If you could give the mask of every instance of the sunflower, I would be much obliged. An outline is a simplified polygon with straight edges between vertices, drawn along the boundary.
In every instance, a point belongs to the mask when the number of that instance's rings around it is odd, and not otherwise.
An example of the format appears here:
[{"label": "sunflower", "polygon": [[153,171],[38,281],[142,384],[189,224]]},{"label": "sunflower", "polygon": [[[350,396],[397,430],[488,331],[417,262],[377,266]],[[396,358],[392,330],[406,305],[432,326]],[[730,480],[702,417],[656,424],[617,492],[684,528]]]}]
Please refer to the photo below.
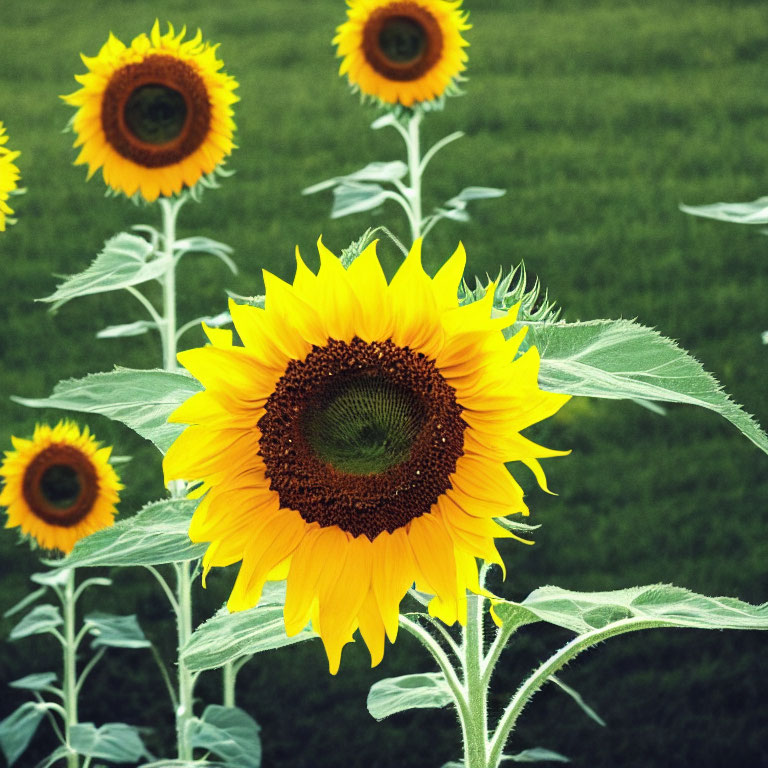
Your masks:
[{"label": "sunflower", "polygon": [[106,184],[130,197],[138,192],[148,201],[179,193],[184,185],[191,188],[206,174],[213,172],[232,151],[234,128],[232,104],[239,99],[234,93],[238,82],[221,71],[224,63],[216,58],[216,47],[203,42],[200,30],[193,39],[183,42],[185,28],[176,36],[172,25],[164,36],[156,20],[149,37],[142,33],[128,47],[112,35],[96,57],[82,57],[90,72],[75,77],[83,88],[61,98],[78,109],[72,122],[77,138],[73,146],[82,148],[74,164],[89,164],[88,178],[101,167]]},{"label": "sunflower", "polygon": [[14,213],[7,203],[10,195],[17,189],[19,177],[19,171],[14,162],[21,152],[9,150],[5,145],[8,140],[3,123],[0,121],[0,231],[6,231],[6,218]]},{"label": "sunflower", "polygon": [[493,288],[474,304],[458,306],[457,291],[466,260],[462,246],[431,280],[422,269],[419,240],[388,285],[372,244],[347,269],[319,242],[321,265],[317,276],[298,258],[293,285],[265,272],[266,309],[229,304],[242,346],[234,346],[231,331],[206,329],[213,345],[180,353],[179,360],[206,387],[173,413],[171,421],[190,424],[169,449],[164,462],[165,480],[202,480],[207,491],[191,520],[190,538],[211,543],[204,557],[204,570],[243,561],[227,605],[233,612],[257,605],[265,581],[287,579],[284,625],[291,636],[311,621],[324,643],[332,673],[337,672],[342,648],[358,627],[376,665],[382,659],[385,632],[393,642],[398,629],[399,603],[412,584],[433,596],[428,610],[447,623],[466,620],[466,590],[480,591],[476,557],[502,564],[493,538],[513,535],[493,520],[512,513],[528,514],[521,489],[503,463],[520,459],[545,483],[537,459],[562,453],[536,445],[518,432],[557,411],[569,397],[541,391],[537,383],[539,357],[535,347],[518,356],[523,330],[507,341],[502,331],[514,322],[516,311],[492,318]]},{"label": "sunflower", "polygon": [[112,525],[119,497],[117,492],[123,487],[109,461],[111,447],[101,448],[86,428],[81,432],[76,424],[62,420],[53,428],[47,425],[37,425],[31,441],[12,437],[14,451],[7,451],[0,472],[5,482],[0,497],[0,504],[8,508],[7,528],[20,527],[23,534],[33,537],[42,548],[69,553],[77,541],[98,530]]},{"label": "sunflower", "polygon": [[410,107],[417,102],[425,102],[441,97],[458,78],[465,67],[467,56],[464,48],[469,44],[461,37],[461,32],[470,28],[460,0],[348,0],[348,20],[338,28],[333,42],[337,47],[337,56],[343,57],[339,75],[347,75],[351,84],[358,87],[363,93],[387,103]]}]

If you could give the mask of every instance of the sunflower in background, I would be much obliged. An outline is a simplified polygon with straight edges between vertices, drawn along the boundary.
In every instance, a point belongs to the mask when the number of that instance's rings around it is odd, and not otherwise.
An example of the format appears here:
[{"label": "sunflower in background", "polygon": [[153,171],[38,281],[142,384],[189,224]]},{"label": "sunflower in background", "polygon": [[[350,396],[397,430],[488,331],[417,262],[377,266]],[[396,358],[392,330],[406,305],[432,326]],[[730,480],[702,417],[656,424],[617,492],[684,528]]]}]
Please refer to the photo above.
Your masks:
[{"label": "sunflower in background", "polygon": [[0,471],[5,484],[0,495],[0,504],[7,507],[7,528],[20,527],[23,534],[34,538],[42,548],[69,554],[77,541],[98,530],[112,525],[122,485],[109,462],[111,447],[100,448],[87,427],[82,431],[72,422],[62,421],[52,428],[48,425],[38,425],[31,440],[12,438],[14,450],[6,452]]},{"label": "sunflower in background", "polygon": [[297,257],[297,273],[291,285],[265,272],[266,309],[230,303],[230,312],[243,346],[233,346],[232,331],[206,329],[213,345],[180,353],[179,361],[206,387],[174,412],[170,420],[190,424],[170,448],[164,460],[165,480],[201,480],[206,493],[192,518],[190,538],[211,543],[204,558],[204,570],[243,561],[227,606],[234,612],[256,606],[266,581],[286,579],[285,627],[292,636],[311,623],[324,642],[332,674],[338,670],[342,649],[358,627],[376,665],[383,657],[385,632],[393,642],[397,634],[400,602],[412,585],[434,596],[428,610],[447,624],[467,621],[467,590],[480,592],[476,558],[502,564],[493,539],[513,535],[493,519],[528,512],[522,490],[504,465],[509,461],[523,461],[546,486],[538,459],[563,454],[532,443],[519,431],[553,414],[570,398],[538,389],[539,356],[535,347],[517,355],[525,329],[507,340],[503,331],[515,322],[516,310],[493,318],[493,286],[480,301],[459,307],[457,293],[466,262],[462,246],[431,280],[422,267],[420,240],[388,285],[372,243],[347,269],[319,242],[321,265],[317,276]]},{"label": "sunflower in background", "polygon": [[406,107],[440,98],[447,93],[465,69],[467,57],[464,49],[468,44],[460,33],[470,28],[466,13],[461,11],[461,0],[348,0],[347,21],[339,27],[333,42],[337,47],[337,56],[343,57],[339,75],[346,74],[351,84],[367,95],[386,103]]},{"label": "sunflower in background", "polygon": [[21,152],[9,150],[6,146],[8,140],[3,123],[0,120],[0,232],[5,231],[7,218],[14,213],[7,203],[9,196],[17,190],[20,173],[14,162]]},{"label": "sunflower in background", "polygon": [[223,62],[216,58],[216,47],[203,41],[199,30],[194,38],[183,43],[185,28],[177,36],[172,27],[162,36],[157,20],[149,36],[143,33],[126,46],[112,34],[95,58],[81,56],[90,72],[75,77],[83,88],[61,98],[78,109],[72,121],[77,138],[73,146],[81,148],[75,164],[87,164],[89,178],[101,167],[106,185],[129,196],[138,193],[148,202],[178,194],[184,186],[192,187],[206,174],[213,172],[232,151],[235,127],[232,106],[238,99],[234,92],[238,85],[234,78],[222,72]]}]

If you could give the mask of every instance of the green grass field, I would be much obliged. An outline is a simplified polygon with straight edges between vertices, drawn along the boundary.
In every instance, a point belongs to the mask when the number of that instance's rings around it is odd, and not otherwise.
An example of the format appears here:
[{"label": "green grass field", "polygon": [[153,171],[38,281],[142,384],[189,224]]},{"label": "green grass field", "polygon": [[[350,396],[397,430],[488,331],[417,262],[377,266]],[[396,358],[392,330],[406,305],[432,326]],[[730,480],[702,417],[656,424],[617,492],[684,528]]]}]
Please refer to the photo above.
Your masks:
[{"label": "green grass field", "polygon": [[[471,276],[523,261],[572,319],[629,317],[654,327],[692,352],[763,425],[768,425],[768,351],[759,338],[768,327],[768,241],[756,229],[693,219],[679,212],[677,204],[751,200],[768,193],[768,18],[761,0],[465,0],[473,24],[466,94],[426,121],[427,142],[458,129],[469,135],[437,157],[426,176],[426,204],[432,207],[469,185],[505,186],[507,197],[475,203],[471,224],[441,223],[425,245],[426,264],[432,269],[464,241]],[[20,222],[0,238],[5,297],[0,307],[0,447],[10,447],[10,434],[29,435],[36,420],[62,415],[30,411],[9,401],[9,395],[45,396],[58,380],[120,365],[149,368],[160,364],[155,338],[97,341],[96,330],[140,316],[127,294],[81,299],[52,315],[32,300],[53,292],[57,275],[81,272],[108,236],[137,222],[157,223],[158,212],[106,197],[99,175],[86,184],[84,168],[73,166],[72,134],[61,134],[72,112],[57,97],[76,88],[73,75],[84,71],[78,52],[95,55],[110,29],[124,40],[149,29],[156,16],[205,32],[240,83],[234,177],[181,214],[180,234],[203,234],[232,244],[241,271],[237,278],[204,257],[182,269],[180,314],[184,319],[225,309],[225,287],[243,295],[262,292],[262,267],[290,279],[295,244],[314,265],[316,237],[338,252],[371,225],[384,224],[405,236],[405,222],[396,208],[330,221],[330,196],[301,197],[302,187],[375,161],[400,158],[398,137],[367,129],[377,112],[361,106],[339,77],[330,38],[345,14],[343,1],[234,0],[213,5],[195,0],[73,0],[6,3],[0,12],[0,110],[29,192],[15,202]],[[661,418],[631,403],[580,400],[535,432],[544,444],[573,449],[572,456],[545,464],[555,497],[529,487],[534,522],[543,524],[535,548],[507,545],[505,595],[519,599],[541,584],[596,590],[667,581],[712,595],[732,595],[757,604],[768,599],[766,528],[768,459],[719,416],[680,406]],[[510,752],[537,745],[560,751],[585,768],[768,766],[766,637],[760,634],[657,631],[613,640],[562,674],[609,723],[605,730],[586,719],[565,695],[546,688],[526,711]],[[436,768],[459,755],[459,735],[453,713],[415,710],[376,724],[364,709],[368,686],[382,677],[432,669],[422,650],[403,636],[376,670],[368,670],[364,646],[347,647],[339,676],[329,678],[321,645],[309,643],[254,660],[241,674],[239,702],[263,725],[264,765],[291,768]],[[80,718],[127,722],[157,729],[147,740],[163,755],[172,749],[172,718],[148,653],[118,650],[89,678]],[[121,513],[126,516],[163,492],[155,449],[113,423],[94,418],[90,426],[120,454],[129,454]],[[162,597],[143,570],[116,572],[103,609],[138,613],[147,633],[170,657],[175,637]],[[0,645],[0,719],[23,700],[5,684],[27,673],[55,668],[53,640]],[[500,709],[523,676],[566,636],[529,627],[506,656],[493,703]],[[10,531],[0,539],[1,612],[22,597],[38,560]],[[200,621],[224,600],[234,574],[221,571],[198,596]],[[199,687],[201,698],[218,702],[218,677],[209,673]],[[51,748],[44,723],[27,766]],[[396,268],[396,249],[383,243],[388,270]],[[186,345],[200,345],[203,336],[192,331]]]}]

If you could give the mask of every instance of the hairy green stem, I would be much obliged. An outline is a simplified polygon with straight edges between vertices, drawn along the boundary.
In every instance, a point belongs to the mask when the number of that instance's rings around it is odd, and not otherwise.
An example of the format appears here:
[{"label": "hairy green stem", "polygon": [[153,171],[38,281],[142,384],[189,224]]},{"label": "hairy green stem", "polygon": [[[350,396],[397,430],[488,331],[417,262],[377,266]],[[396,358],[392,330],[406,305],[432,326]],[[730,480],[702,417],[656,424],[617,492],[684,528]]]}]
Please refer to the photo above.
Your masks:
[{"label": "hairy green stem", "polygon": [[63,631],[64,642],[63,647],[63,684],[65,719],[65,736],[66,744],[69,749],[67,756],[67,768],[79,768],[79,756],[70,748],[71,728],[78,723],[77,694],[77,680],[76,657],[77,645],[75,629],[75,569],[70,569],[67,574],[67,579],[64,590],[63,599],[64,626]]},{"label": "hairy green stem", "polygon": [[[177,660],[178,691],[176,701],[177,758],[181,761],[192,761],[193,751],[188,738],[189,723],[193,716],[193,692],[195,679],[180,656],[192,633],[192,610],[191,587],[192,578],[189,562],[174,563],[176,575],[176,595],[171,604],[176,614],[178,655]],[[171,371],[177,370],[177,329],[175,257],[176,225],[178,213],[188,197],[183,195],[175,200],[161,198],[159,202],[162,214],[163,244],[162,257],[166,263],[166,270],[162,280],[163,290],[163,314],[161,334],[163,349],[164,370]],[[182,482],[172,482],[169,487],[172,499],[184,498],[186,494],[186,484]]]},{"label": "hairy green stem", "polygon": [[488,750],[487,687],[484,680],[484,633],[483,629],[484,607],[484,598],[478,595],[469,595],[467,599],[468,603],[467,625],[464,629],[463,656],[464,682],[466,691],[468,716],[464,725],[465,751],[465,768],[488,768]]},{"label": "hairy green stem", "polygon": [[226,707],[236,707],[235,690],[237,670],[233,661],[225,663],[222,670],[223,678],[223,705]]},{"label": "hairy green stem", "polygon": [[652,628],[659,625],[651,620],[641,620],[632,618],[614,623],[610,629],[600,628],[579,636],[567,644],[537,668],[531,676],[522,684],[505,709],[490,743],[490,756],[489,767],[494,768],[499,764],[505,744],[521,713],[532,696],[557,672],[583,651],[602,641],[614,636],[643,629]]},{"label": "hairy green stem", "polygon": [[188,562],[175,563],[177,578],[177,601],[179,609],[177,613],[178,663],[178,691],[176,715],[177,745],[178,760],[193,760],[193,751],[188,739],[188,724],[193,716],[193,697],[194,679],[181,657],[181,653],[190,638],[192,630],[191,577]]},{"label": "hairy green stem", "polygon": [[186,200],[185,195],[175,200],[162,198],[159,203],[162,211],[163,237],[163,253],[162,258],[167,261],[167,267],[163,279],[163,307],[164,313],[161,334],[163,346],[164,369],[170,371],[176,370],[177,335],[176,292],[175,255],[176,223],[179,211]]},{"label": "hairy green stem", "polygon": [[420,126],[422,118],[421,110],[415,110],[410,118],[408,123],[406,144],[410,186],[408,191],[412,214],[410,218],[412,242],[422,236],[422,172],[423,168],[420,153]]}]

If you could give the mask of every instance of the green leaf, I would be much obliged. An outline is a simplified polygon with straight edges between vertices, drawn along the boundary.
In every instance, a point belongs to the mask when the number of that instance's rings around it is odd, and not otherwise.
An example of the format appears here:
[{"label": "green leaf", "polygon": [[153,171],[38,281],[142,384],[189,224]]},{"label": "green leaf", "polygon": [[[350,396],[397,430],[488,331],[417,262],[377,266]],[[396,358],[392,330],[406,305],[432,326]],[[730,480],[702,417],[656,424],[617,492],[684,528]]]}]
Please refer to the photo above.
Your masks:
[{"label": "green leaf", "polygon": [[14,688],[33,691],[46,690],[56,682],[57,675],[52,672],[39,673],[31,674],[9,683],[9,686]]},{"label": "green leaf", "polygon": [[528,345],[537,347],[541,356],[539,383],[542,389],[574,395],[612,399],[636,399],[695,405],[714,411],[729,421],[762,450],[768,454],[768,437],[755,420],[727,395],[713,376],[704,370],[700,363],[674,342],[654,330],[627,320],[597,320],[577,323],[530,323],[526,341]]},{"label": "green leaf", "polygon": [[157,324],[152,321],[139,320],[132,323],[108,326],[96,334],[96,338],[114,338],[131,337],[145,334],[150,330],[157,329]]},{"label": "green leaf", "polygon": [[236,707],[227,707],[216,705],[208,705],[201,718],[190,721],[189,739],[192,747],[209,750],[222,759],[224,764],[233,768],[259,768],[261,761],[261,743],[259,733],[260,728],[254,719],[244,711]]},{"label": "green leaf", "polygon": [[40,587],[40,588],[30,593],[3,613],[3,617],[8,618],[20,612],[44,595],[46,591],[46,587]]},{"label": "green leaf", "polygon": [[16,640],[33,635],[46,633],[50,632],[64,623],[60,611],[58,607],[46,604],[37,606],[20,621],[12,630],[9,636],[9,640]]},{"label": "green leaf", "polygon": [[680,205],[680,210],[692,215],[729,222],[757,225],[768,224],[768,197],[762,197],[752,202],[744,203],[727,203],[721,202],[707,205],[695,206]]},{"label": "green leaf", "polygon": [[363,168],[351,174],[336,177],[318,183],[302,190],[302,194],[309,195],[351,182],[348,186],[354,186],[354,182],[380,182],[384,183],[402,179],[408,172],[408,166],[401,161],[393,161],[389,162],[371,162]]},{"label": "green leaf", "polygon": [[381,720],[395,713],[415,708],[440,708],[453,702],[451,691],[442,673],[419,673],[384,679],[373,684],[367,697],[367,707],[370,714],[377,720]]},{"label": "green leaf", "polygon": [[506,189],[479,187],[474,186],[463,189],[459,194],[447,201],[446,205],[454,207],[465,207],[466,203],[478,199],[489,199],[496,198],[506,195]]},{"label": "green leaf", "polygon": [[354,182],[344,182],[335,187],[333,191],[334,199],[330,216],[333,220],[352,214],[371,210],[378,207],[394,194],[386,190],[378,184]]},{"label": "green leaf", "polygon": [[88,627],[90,632],[94,637],[92,644],[94,648],[102,646],[125,648],[142,648],[151,647],[151,643],[145,636],[138,623],[136,615],[112,615],[104,613],[93,613],[86,616],[83,624]]},{"label": "green leaf", "polygon": [[162,259],[152,258],[154,251],[152,244],[141,237],[123,232],[106,241],[104,248],[88,268],[83,272],[70,277],[58,286],[53,294],[41,300],[53,304],[53,310],[74,298],[87,295],[112,291],[132,286],[156,279],[163,275],[168,266]]},{"label": "green leaf", "polygon": [[196,560],[204,554],[208,544],[195,544],[189,539],[188,530],[192,514],[198,501],[185,499],[169,499],[149,503],[134,516],[102,529],[78,541],[70,554],[62,561],[63,567],[124,566],[150,565],[154,566],[169,563]]},{"label": "green leaf", "polygon": [[56,408],[85,413],[96,413],[125,424],[143,437],[151,441],[164,453],[184,428],[184,425],[167,423],[168,416],[189,397],[203,389],[198,381],[187,374],[156,370],[135,370],[119,368],[111,372],[91,374],[82,379],[72,379],[59,382],[50,397],[35,399],[13,397],[15,401],[32,408]]},{"label": "green leaf", "polygon": [[620,628],[622,632],[655,627],[685,627],[709,629],[768,629],[768,603],[756,606],[726,597],[712,598],[670,585],[660,584],[603,592],[581,593],[550,586],[540,588],[531,593],[521,604],[505,601],[494,604],[494,614],[504,622],[513,621],[517,626],[542,620],[582,635],[598,630],[610,630]]},{"label": "green leaf", "polygon": [[31,580],[46,587],[64,587],[69,577],[69,573],[67,569],[56,568],[48,571],[30,575]]},{"label": "green leaf", "polygon": [[282,582],[278,584],[268,584],[258,606],[245,611],[230,613],[225,607],[195,630],[180,656],[192,672],[218,668],[230,661],[248,655],[289,645],[317,637],[315,633],[307,627],[293,637],[286,637],[283,618],[284,586]]},{"label": "green leaf", "polygon": [[26,702],[0,723],[0,746],[10,768],[26,749],[34,735],[41,720],[45,716],[46,705],[34,702]]},{"label": "green leaf", "polygon": [[501,761],[507,760],[524,763],[539,762],[554,762],[569,763],[570,759],[560,754],[544,748],[537,747],[525,750],[515,755],[502,755]]},{"label": "green leaf", "polygon": [[108,760],[119,763],[134,763],[149,755],[135,727],[126,724],[118,723],[107,723],[98,728],[92,723],[80,723],[70,726],[70,745],[78,753],[87,756]]}]

